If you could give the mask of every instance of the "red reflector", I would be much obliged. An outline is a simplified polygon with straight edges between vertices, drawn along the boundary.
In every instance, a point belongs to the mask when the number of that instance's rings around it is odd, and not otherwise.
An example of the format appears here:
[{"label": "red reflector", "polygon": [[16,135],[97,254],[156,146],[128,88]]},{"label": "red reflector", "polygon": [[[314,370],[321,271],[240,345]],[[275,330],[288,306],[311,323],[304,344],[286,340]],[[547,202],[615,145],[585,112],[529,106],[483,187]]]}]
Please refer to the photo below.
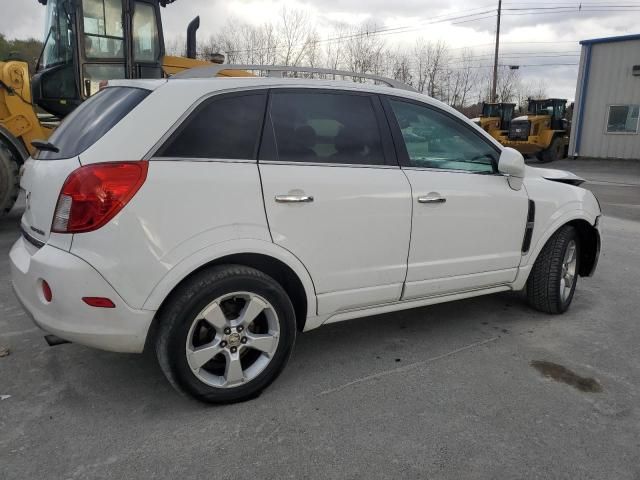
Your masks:
[{"label": "red reflector", "polygon": [[83,297],[82,300],[88,305],[93,307],[104,308],[115,308],[115,305],[112,300],[104,297]]},{"label": "red reflector", "polygon": [[44,280],[42,280],[42,290],[44,298],[47,302],[51,302],[52,298],[52,291],[48,283]]},{"label": "red reflector", "polygon": [[69,175],[65,182],[59,195],[53,220],[51,231],[58,233],[73,233],[88,232],[98,229],[110,221],[133,197],[145,181],[148,169],[148,161],[139,161],[135,162],[115,162],[95,164],[80,167]]}]

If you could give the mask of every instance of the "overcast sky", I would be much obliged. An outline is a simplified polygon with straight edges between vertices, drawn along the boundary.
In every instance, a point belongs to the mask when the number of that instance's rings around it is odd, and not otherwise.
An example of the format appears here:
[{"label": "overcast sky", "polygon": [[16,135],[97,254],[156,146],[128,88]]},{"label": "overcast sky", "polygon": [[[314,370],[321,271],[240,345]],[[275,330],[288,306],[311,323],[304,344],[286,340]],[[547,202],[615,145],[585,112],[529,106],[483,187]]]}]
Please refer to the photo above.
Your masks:
[{"label": "overcast sky", "polygon": [[[416,38],[446,41],[451,48],[471,47],[479,62],[491,63],[490,57],[495,31],[497,1],[483,0],[476,2],[465,0],[318,0],[314,2],[254,0],[179,0],[162,11],[166,39],[184,35],[188,23],[196,14],[201,16],[200,38],[206,38],[220,29],[233,17],[254,24],[277,20],[282,6],[308,9],[320,33],[328,32],[335,23],[359,24],[365,21],[374,21],[379,28],[408,27],[387,33],[383,37],[389,45],[412,45]],[[536,64],[577,64],[579,60],[579,40],[607,36],[640,33],[640,0],[586,0],[581,2],[566,0],[541,0],[537,2],[522,0],[504,0],[501,33],[501,64],[519,64],[522,80],[534,82],[541,78],[546,79],[548,95],[573,99],[578,66],[530,66]],[[42,37],[44,9],[36,0],[0,0],[0,32],[9,38]]]}]

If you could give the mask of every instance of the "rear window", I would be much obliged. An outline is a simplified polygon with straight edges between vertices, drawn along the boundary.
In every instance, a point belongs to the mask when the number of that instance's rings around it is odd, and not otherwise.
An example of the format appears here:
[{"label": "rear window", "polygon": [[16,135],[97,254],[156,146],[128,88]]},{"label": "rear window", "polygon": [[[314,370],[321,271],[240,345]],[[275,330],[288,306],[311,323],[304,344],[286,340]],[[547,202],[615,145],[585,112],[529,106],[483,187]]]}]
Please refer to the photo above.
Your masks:
[{"label": "rear window", "polygon": [[48,141],[60,150],[57,152],[42,150],[34,157],[41,160],[53,160],[74,157],[84,152],[121,120],[145,98],[151,91],[138,88],[126,87],[111,87],[103,90],[84,102],[67,117],[54,132]]}]

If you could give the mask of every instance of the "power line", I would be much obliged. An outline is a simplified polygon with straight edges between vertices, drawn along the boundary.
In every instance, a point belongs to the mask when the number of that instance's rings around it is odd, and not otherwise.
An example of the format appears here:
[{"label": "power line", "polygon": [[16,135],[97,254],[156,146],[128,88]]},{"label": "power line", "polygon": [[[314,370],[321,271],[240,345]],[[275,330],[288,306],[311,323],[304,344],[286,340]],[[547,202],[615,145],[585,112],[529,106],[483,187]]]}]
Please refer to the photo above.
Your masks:
[{"label": "power line", "polygon": [[[479,20],[496,16],[492,14],[487,17],[483,16],[494,11],[492,10],[485,10],[485,11],[474,13],[467,13],[463,15],[454,16],[450,16],[446,18],[439,17],[435,17],[431,21],[425,22],[419,25],[411,25],[378,29],[371,31],[359,32],[326,39],[322,39],[294,45],[298,47],[323,43],[331,43],[362,37],[375,36],[396,33],[406,33],[421,29],[425,26],[439,23],[443,23],[452,21],[461,20],[459,23],[464,23],[471,21]],[[261,51],[277,50],[288,47],[279,46],[277,47],[264,47],[241,50],[231,50],[226,53],[245,53]],[[480,18],[470,18],[468,17],[481,16]]]}]

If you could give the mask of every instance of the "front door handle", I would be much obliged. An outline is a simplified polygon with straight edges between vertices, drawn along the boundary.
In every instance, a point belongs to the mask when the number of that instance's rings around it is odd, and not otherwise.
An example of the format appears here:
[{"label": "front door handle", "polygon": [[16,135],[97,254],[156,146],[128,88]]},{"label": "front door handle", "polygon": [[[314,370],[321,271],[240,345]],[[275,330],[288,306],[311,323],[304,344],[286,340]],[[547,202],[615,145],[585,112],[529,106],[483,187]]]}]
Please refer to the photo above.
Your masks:
[{"label": "front door handle", "polygon": [[276,195],[274,200],[278,203],[306,203],[313,202],[314,198],[313,196],[305,195],[296,195],[289,194],[285,195]]},{"label": "front door handle", "polygon": [[421,203],[425,204],[438,203],[444,203],[446,202],[446,198],[442,197],[439,193],[432,192],[427,195],[418,197],[418,202]]}]

